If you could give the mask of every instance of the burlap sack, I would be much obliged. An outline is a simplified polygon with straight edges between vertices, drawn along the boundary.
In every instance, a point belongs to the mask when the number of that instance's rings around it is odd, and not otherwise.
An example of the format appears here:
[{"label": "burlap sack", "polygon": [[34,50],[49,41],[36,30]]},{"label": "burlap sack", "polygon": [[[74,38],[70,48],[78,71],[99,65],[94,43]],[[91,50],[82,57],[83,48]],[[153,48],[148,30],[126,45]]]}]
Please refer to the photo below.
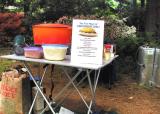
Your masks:
[{"label": "burlap sack", "polygon": [[[21,75],[20,76],[16,70],[11,71],[2,73],[2,77],[0,83],[0,114],[27,114],[27,111],[24,111],[27,109],[24,109],[24,98],[21,97],[29,97],[27,96],[22,96],[24,95],[23,90],[24,88],[22,87],[23,83],[23,81],[26,77],[26,75],[25,74]],[[30,105],[26,104],[28,107],[29,109],[29,106]]]}]

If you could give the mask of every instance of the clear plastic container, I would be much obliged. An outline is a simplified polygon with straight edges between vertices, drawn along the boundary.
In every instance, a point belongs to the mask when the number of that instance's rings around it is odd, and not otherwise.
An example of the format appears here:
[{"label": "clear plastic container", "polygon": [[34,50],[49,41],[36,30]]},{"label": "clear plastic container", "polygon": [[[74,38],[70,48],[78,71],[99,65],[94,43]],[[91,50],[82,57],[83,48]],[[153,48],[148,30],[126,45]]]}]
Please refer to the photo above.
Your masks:
[{"label": "clear plastic container", "polygon": [[43,47],[44,58],[48,60],[64,60],[64,58],[65,58],[68,46],[66,45],[54,44],[50,44],[52,45],[45,45],[41,46]]},{"label": "clear plastic container", "polygon": [[38,59],[43,58],[43,49],[40,47],[24,47],[24,56],[28,58],[33,58]]}]

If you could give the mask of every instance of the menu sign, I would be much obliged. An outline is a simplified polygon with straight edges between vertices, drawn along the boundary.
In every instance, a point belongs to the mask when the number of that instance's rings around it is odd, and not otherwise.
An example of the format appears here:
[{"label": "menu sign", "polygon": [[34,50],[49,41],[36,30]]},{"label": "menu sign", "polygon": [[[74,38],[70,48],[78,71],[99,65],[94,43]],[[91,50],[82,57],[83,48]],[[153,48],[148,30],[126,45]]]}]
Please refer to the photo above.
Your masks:
[{"label": "menu sign", "polygon": [[103,45],[104,27],[104,21],[102,20],[73,20],[72,33],[72,39],[71,56],[71,62],[74,64],[82,64],[80,63],[89,64],[102,64],[103,52]]}]

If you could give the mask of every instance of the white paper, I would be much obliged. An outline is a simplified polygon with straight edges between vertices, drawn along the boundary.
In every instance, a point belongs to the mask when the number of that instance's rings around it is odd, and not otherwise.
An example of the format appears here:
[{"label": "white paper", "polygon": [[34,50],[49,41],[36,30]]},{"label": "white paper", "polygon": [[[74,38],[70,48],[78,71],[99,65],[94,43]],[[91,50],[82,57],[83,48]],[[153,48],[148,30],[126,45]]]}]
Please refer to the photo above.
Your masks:
[{"label": "white paper", "polygon": [[61,107],[59,114],[73,114],[75,113],[63,107]]},{"label": "white paper", "polygon": [[[72,39],[71,56],[71,60],[72,64],[81,64],[83,65],[84,63],[91,64],[102,64],[103,56],[103,49],[104,25],[104,21],[102,20],[73,20],[72,33]],[[88,27],[94,30],[96,32],[94,33],[83,33],[82,35],[81,29]]]}]

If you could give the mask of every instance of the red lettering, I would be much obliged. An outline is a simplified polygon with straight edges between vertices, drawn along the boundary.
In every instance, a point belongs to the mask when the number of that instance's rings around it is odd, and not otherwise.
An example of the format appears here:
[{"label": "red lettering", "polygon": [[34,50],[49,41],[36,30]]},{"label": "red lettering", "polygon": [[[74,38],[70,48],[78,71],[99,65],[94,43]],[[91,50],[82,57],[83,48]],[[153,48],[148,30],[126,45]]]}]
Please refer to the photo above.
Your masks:
[{"label": "red lettering", "polygon": [[4,114],[2,107],[0,107],[0,114]]},{"label": "red lettering", "polygon": [[0,112],[0,114],[5,114],[2,112]]},{"label": "red lettering", "polygon": [[10,92],[4,91],[3,91],[2,95],[7,98],[15,98],[16,94]]},{"label": "red lettering", "polygon": [[1,94],[5,97],[10,98],[15,98],[17,92],[17,88],[9,86],[6,84],[1,84],[0,89],[1,89],[0,94]]},{"label": "red lettering", "polygon": [[17,92],[17,88],[11,88],[11,91],[12,93],[16,93]]}]

